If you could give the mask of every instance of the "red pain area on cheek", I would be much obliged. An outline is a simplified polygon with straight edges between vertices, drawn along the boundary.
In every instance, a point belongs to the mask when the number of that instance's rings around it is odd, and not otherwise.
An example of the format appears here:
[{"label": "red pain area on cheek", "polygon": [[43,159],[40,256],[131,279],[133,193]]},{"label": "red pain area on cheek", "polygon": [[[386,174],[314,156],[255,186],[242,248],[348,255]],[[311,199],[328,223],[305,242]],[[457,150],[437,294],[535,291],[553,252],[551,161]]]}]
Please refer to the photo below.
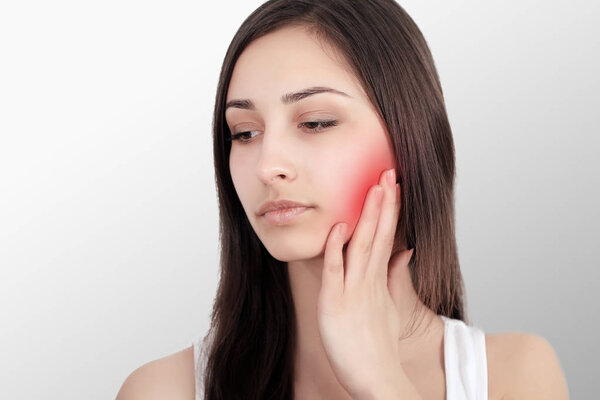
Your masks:
[{"label": "red pain area on cheek", "polygon": [[359,163],[358,161],[352,169],[352,174],[347,181],[349,186],[346,192],[348,196],[344,201],[343,213],[339,222],[344,222],[348,224],[347,237],[352,233],[357,225],[366,202],[369,191],[373,186],[378,184],[380,176],[384,171],[393,167],[384,163],[386,160],[379,157],[375,157]]}]

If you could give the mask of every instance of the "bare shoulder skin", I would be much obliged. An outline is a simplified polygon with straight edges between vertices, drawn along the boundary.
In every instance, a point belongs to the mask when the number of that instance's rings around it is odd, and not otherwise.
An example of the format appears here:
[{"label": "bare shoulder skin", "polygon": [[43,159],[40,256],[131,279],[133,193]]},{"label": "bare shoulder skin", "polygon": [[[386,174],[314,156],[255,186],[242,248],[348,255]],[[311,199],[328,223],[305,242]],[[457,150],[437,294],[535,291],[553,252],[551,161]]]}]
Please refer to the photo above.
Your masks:
[{"label": "bare shoulder skin", "polygon": [[534,399],[566,400],[569,398],[566,380],[559,361],[553,348],[545,339],[534,334],[514,332],[486,335],[486,345],[488,376],[488,392],[490,400]]},{"label": "bare shoulder skin", "polygon": [[126,379],[122,385],[117,395],[116,400],[156,400],[160,399],[185,400],[194,400],[195,396],[195,388],[193,354],[193,347],[192,346],[171,355],[150,362],[141,366],[132,372]]}]

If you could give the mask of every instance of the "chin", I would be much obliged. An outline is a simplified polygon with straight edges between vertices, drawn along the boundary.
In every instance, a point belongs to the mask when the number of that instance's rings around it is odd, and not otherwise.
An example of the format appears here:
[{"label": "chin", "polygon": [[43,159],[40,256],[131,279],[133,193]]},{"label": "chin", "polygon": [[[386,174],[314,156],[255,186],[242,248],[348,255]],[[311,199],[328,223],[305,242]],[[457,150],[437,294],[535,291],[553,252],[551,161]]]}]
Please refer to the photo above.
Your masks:
[{"label": "chin", "polygon": [[251,223],[259,239],[265,248],[273,258],[281,262],[292,262],[306,260],[323,257],[330,227],[327,223],[324,227],[318,220],[311,220],[307,219],[287,226],[282,226],[276,227],[270,226],[262,221],[254,220]]},{"label": "chin", "polygon": [[293,262],[312,259],[315,258],[323,257],[324,251],[324,243],[317,243],[317,241],[313,241],[312,243],[300,243],[296,242],[290,243],[286,243],[281,240],[272,240],[268,241],[263,241],[263,244],[272,257],[281,262]]}]

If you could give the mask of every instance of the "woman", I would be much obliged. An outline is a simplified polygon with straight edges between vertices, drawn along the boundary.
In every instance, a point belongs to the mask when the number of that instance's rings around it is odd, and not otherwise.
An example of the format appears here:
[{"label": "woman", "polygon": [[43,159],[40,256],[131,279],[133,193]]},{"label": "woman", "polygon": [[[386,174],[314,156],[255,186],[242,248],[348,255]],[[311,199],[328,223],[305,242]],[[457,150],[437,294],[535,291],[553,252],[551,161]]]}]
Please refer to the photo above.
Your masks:
[{"label": "woman", "polygon": [[119,392],[118,399],[325,399],[499,399],[503,398],[568,399],[565,379],[553,349],[541,336],[517,333],[488,335],[468,324],[455,239],[453,199],[455,170],[453,141],[439,79],[425,39],[411,18],[392,0],[329,1],[307,0],[271,0],[261,6],[246,19],[231,42],[222,67],[214,111],[214,153],[221,222],[221,276],[209,334],[189,348],[140,367],[130,375]]}]

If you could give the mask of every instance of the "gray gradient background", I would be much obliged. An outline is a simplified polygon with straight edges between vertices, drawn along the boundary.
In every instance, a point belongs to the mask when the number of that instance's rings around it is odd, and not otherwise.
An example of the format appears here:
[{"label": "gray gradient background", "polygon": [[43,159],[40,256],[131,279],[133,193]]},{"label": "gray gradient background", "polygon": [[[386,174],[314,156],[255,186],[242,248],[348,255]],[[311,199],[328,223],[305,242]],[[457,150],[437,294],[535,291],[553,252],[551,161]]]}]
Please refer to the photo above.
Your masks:
[{"label": "gray gradient background", "polygon": [[[0,397],[8,399],[113,399],[126,376],[142,364],[183,349],[206,331],[218,275],[218,219],[212,160],[211,127],[212,108],[220,64],[236,28],[261,1],[241,1],[208,9],[198,1],[154,1],[115,0],[93,3],[61,0],[54,2],[3,2],[0,8],[0,328]],[[599,349],[596,342],[599,310],[598,206],[600,202],[598,149],[600,3],[596,1],[410,1],[400,2],[419,25],[430,45],[441,79],[455,140],[457,164],[456,212],[459,253],[467,291],[467,305],[474,323],[488,332],[524,331],[542,335],[553,345],[565,370],[572,399],[592,398],[597,385]]]}]

